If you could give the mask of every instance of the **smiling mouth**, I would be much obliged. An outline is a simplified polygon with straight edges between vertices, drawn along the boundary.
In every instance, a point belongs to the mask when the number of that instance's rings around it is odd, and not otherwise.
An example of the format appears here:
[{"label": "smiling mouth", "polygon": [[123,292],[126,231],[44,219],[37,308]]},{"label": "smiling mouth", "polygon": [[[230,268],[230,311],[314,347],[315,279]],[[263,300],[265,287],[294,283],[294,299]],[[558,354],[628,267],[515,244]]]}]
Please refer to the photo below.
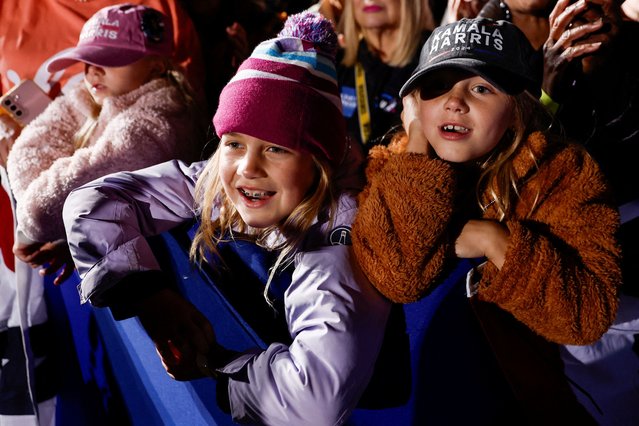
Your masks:
[{"label": "smiling mouth", "polygon": [[454,125],[445,125],[440,128],[445,132],[454,133],[465,134],[470,132],[470,129],[467,128],[462,126]]},{"label": "smiling mouth", "polygon": [[244,196],[248,198],[253,201],[260,200],[267,198],[275,194],[275,192],[267,191],[252,191],[246,190],[242,188],[239,188],[240,193]]}]

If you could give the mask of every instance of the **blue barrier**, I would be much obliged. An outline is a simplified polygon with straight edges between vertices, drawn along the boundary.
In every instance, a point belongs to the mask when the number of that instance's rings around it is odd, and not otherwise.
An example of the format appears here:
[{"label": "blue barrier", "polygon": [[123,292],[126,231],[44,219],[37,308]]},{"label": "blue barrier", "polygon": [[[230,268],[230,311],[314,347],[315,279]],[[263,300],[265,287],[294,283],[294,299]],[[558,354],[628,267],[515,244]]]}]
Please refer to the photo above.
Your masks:
[{"label": "blue barrier", "polygon": [[[472,265],[464,260],[426,297],[415,303],[396,307],[398,318],[393,331],[396,335],[382,352],[396,356],[377,366],[385,372],[404,379],[390,383],[386,389],[378,384],[373,396],[391,401],[393,406],[380,409],[355,409],[348,425],[400,425],[499,424],[510,415],[513,399],[467,302],[464,291],[465,274]],[[80,306],[75,286],[78,282],[77,275],[61,287],[84,384],[92,383],[98,391],[102,411],[136,425],[231,425],[231,417],[217,408],[215,382],[211,378],[187,382],[175,382],[165,372],[150,340],[136,318],[116,322],[107,309],[94,309],[86,305]],[[240,296],[249,306],[239,306],[232,292],[236,285],[221,286],[217,274],[193,266],[188,260],[189,235],[183,231],[163,234],[158,255],[163,266],[173,271],[180,290],[213,323],[219,343],[229,348],[240,351],[256,347],[266,347],[267,343],[279,339],[286,331],[278,328],[278,322],[259,321],[260,313],[255,311],[255,305],[264,305],[259,285],[248,292],[242,290]],[[252,244],[241,243],[230,248],[237,260],[245,262],[244,272],[258,281],[265,280],[268,268],[264,264],[264,254]],[[112,412],[123,408],[115,402],[121,401],[126,408],[125,414]],[[102,424],[91,419],[84,424]],[[75,423],[63,422],[59,424],[82,424],[77,418]],[[275,287],[285,285],[285,279]],[[121,420],[116,424],[127,424]]]}]

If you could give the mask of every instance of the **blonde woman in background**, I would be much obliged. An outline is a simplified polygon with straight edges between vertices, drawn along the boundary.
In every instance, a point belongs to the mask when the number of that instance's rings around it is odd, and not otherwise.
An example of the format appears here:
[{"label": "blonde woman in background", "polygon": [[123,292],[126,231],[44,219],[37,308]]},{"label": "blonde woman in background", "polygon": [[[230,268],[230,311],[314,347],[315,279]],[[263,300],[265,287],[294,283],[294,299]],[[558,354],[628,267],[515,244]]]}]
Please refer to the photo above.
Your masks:
[{"label": "blonde woman in background", "polygon": [[367,148],[379,142],[390,128],[401,123],[402,102],[398,94],[403,83],[407,80],[417,64],[420,48],[434,26],[431,12],[426,2],[419,0],[345,0],[339,25],[340,31],[343,35],[342,45],[343,49],[338,71],[341,97],[349,135],[360,142]]}]

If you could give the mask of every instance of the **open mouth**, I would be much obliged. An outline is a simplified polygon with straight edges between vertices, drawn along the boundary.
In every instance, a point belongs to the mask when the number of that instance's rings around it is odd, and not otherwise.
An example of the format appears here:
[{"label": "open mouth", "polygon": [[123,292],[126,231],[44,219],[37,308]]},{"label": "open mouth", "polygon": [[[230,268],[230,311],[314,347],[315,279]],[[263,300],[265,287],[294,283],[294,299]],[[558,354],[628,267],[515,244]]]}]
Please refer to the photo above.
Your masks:
[{"label": "open mouth", "polygon": [[97,84],[92,85],[91,90],[94,93],[96,93],[100,91],[105,89],[105,86],[102,84],[97,83]]},{"label": "open mouth", "polygon": [[461,134],[466,134],[470,132],[470,129],[467,128],[463,126],[455,125],[451,125],[450,124],[441,126],[442,132]]},{"label": "open mouth", "polygon": [[266,191],[248,190],[241,188],[239,188],[240,193],[245,197],[252,201],[257,201],[265,199],[275,194],[275,192],[270,191]]}]

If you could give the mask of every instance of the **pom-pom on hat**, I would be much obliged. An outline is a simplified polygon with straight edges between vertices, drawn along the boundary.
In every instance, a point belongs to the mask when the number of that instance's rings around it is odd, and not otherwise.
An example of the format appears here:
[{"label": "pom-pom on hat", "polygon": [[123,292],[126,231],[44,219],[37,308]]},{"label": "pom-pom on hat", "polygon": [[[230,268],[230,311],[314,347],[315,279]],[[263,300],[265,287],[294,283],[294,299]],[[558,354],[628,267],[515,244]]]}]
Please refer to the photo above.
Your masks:
[{"label": "pom-pom on hat", "polygon": [[237,73],[224,88],[220,95],[218,108],[212,120],[219,138],[228,133],[242,133],[295,150],[310,152],[319,158],[327,160],[335,166],[340,163],[346,152],[346,132],[337,82],[335,55],[337,48],[337,36],[330,21],[316,13],[304,12],[289,17],[277,37],[260,43],[239,68]]},{"label": "pom-pom on hat", "polygon": [[116,67],[125,66],[133,63],[145,56],[155,54],[162,56],[171,56],[173,52],[173,36],[172,23],[166,15],[150,7],[128,4],[123,4],[103,8],[96,13],[83,25],[77,46],[63,53],[51,61],[47,66],[48,72],[54,72],[62,70],[78,62],[82,62],[103,67]]},{"label": "pom-pom on hat", "polygon": [[401,98],[414,90],[427,75],[436,70],[444,68],[460,68],[481,76],[503,92],[514,95],[526,90],[539,97],[540,92],[540,82],[533,64],[534,51],[525,35],[513,24],[504,20],[497,21],[485,18],[464,19],[436,28],[426,42],[421,52],[419,64],[409,79],[400,90]]}]

